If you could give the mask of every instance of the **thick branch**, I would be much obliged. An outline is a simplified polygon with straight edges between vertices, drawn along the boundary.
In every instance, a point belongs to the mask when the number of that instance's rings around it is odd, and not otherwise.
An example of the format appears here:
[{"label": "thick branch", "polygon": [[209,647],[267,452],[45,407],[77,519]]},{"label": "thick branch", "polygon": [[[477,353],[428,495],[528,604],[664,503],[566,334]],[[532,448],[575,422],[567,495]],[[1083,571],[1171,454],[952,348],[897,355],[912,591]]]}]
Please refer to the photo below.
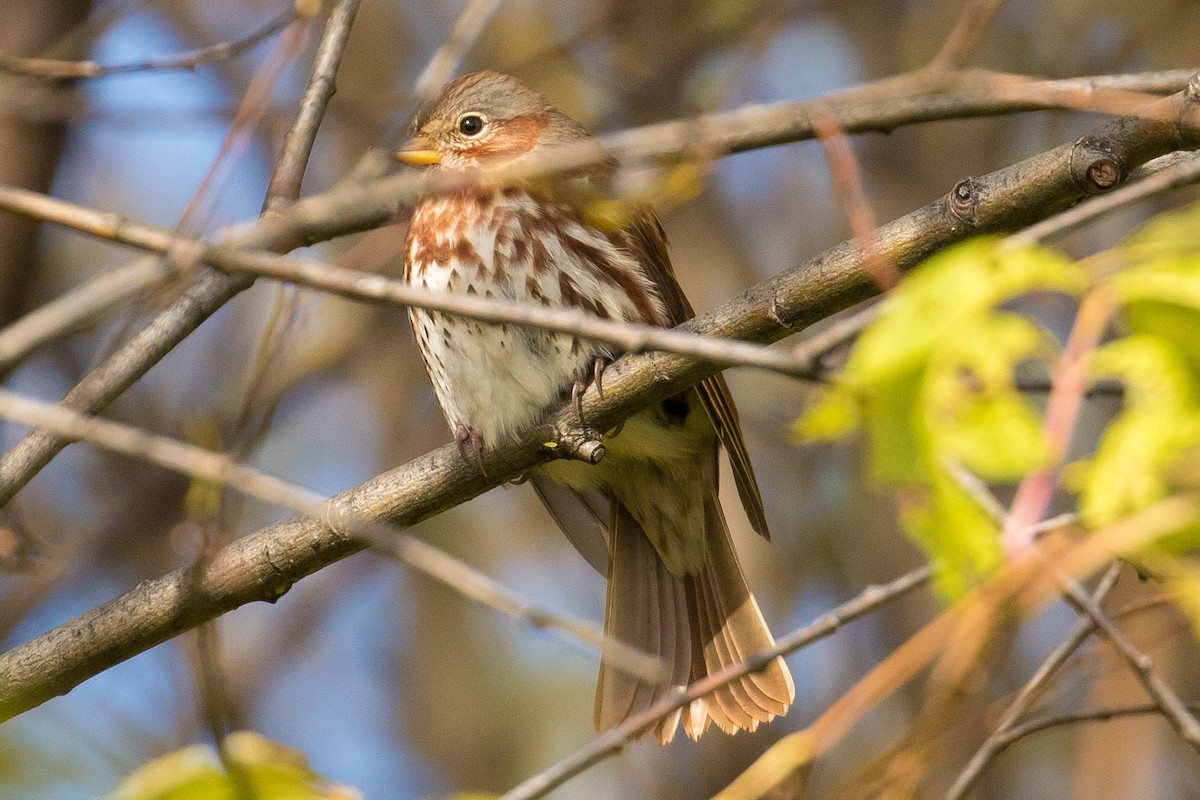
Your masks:
[{"label": "thick branch", "polygon": [[[603,138],[609,152],[590,147],[567,147],[531,167],[518,165],[513,173],[540,174],[595,162],[612,154],[624,159],[655,159],[693,151],[699,143],[706,152],[732,152],[813,137],[812,107],[819,107],[849,133],[884,130],[915,122],[1043,108],[1093,107],[1102,93],[1115,86],[1121,91],[1171,89],[1187,79],[1184,71],[1143,75],[1042,82],[988,74],[963,73],[940,76],[909,76],[855,89],[833,98],[746,108],[696,119],[657,124]],[[434,179],[406,173],[365,183],[348,182],[326,193],[298,201],[283,212],[231,233],[223,239],[229,246],[284,252],[300,245],[379,226],[407,207],[416,194],[464,180],[444,175]],[[63,402],[72,409],[93,414],[113,400],[231,298],[252,284],[253,277],[205,274],[174,304],[69,392]],[[1124,131],[1112,131],[1115,159],[1101,160],[1097,148],[1084,140],[1071,147],[1083,166],[1097,165],[1093,174],[1072,172],[1049,186],[1053,205],[1034,190],[1023,213],[1027,198],[1012,191],[997,199],[1016,204],[1005,211],[1004,230],[1044,217],[1086,194],[1109,190],[1133,167],[1153,156],[1185,147],[1183,109],[1182,96],[1176,95],[1145,111],[1159,116],[1157,120],[1128,120]],[[927,247],[904,237],[891,225],[892,242],[879,238],[880,252],[901,266],[969,233],[973,227],[994,231],[976,216],[977,197],[970,180],[956,186],[950,210],[956,221],[944,219]],[[33,431],[0,459],[0,507],[70,442],[44,431]],[[857,282],[850,290],[845,281],[857,263],[856,248],[845,244],[828,255],[843,273],[830,276],[831,293],[813,298],[812,309],[838,308],[869,293]],[[773,341],[821,315],[817,313],[761,320],[756,336]],[[1037,183],[1036,171],[1063,167],[1061,150],[1047,162],[1023,170],[1030,178],[1024,189]],[[918,213],[929,219],[946,214],[944,203]],[[998,98],[994,85],[998,77],[1005,77],[1008,92]],[[1112,178],[1112,164],[1127,166],[1104,185],[1095,180]]]},{"label": "thick branch", "polygon": [[[252,601],[277,599],[298,579],[363,548],[362,544],[307,518],[267,527],[228,546],[206,564],[145,582],[130,592],[0,656],[0,717],[10,717],[67,691],[90,676],[220,614]],[[1192,145],[1176,121],[1120,119],[1081,139],[986,176],[960,181],[949,195],[879,229],[879,251],[904,270],[934,251],[975,234],[1016,229],[1103,188],[1092,177],[1116,168],[1118,176],[1160,154]],[[540,429],[531,431],[520,441],[493,449],[483,457],[489,479],[448,445],[333,498],[333,508],[354,518],[388,520],[407,526],[454,506],[548,459],[552,453],[543,444],[575,425],[575,412],[565,408]],[[874,292],[856,247],[847,242],[766,282],[684,326],[687,330],[761,342],[775,341]],[[646,404],[672,395],[715,371],[713,367],[682,356],[653,353],[622,358],[607,371],[603,399],[592,388],[584,395],[583,413],[589,422],[604,430]],[[1185,110],[1182,96],[1169,100],[1177,119]]]}]

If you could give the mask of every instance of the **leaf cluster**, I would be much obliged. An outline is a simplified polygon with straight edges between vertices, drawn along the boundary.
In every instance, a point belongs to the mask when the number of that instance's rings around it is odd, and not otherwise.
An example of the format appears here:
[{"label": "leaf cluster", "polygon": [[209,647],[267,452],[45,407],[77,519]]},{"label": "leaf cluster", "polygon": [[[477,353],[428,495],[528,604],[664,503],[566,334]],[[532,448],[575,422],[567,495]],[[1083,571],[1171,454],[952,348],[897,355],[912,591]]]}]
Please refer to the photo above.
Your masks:
[{"label": "leaf cluster", "polygon": [[[935,564],[940,590],[948,599],[959,596],[1002,563],[1001,522],[964,475],[995,485],[1018,483],[1034,470],[1058,470],[1064,455],[1051,446],[1043,408],[1018,388],[1018,374],[1058,375],[1061,344],[1017,300],[1026,294],[1052,292],[1078,299],[1097,291],[1113,299],[1106,341],[1088,355],[1090,380],[1117,380],[1125,393],[1120,412],[1106,422],[1090,457],[1061,468],[1063,483],[1076,495],[1081,523],[1092,529],[1115,523],[1195,484],[1193,465],[1200,464],[1200,206],[1156,218],[1119,247],[1079,262],[1041,245],[1014,246],[1000,238],[980,238],[945,250],[924,262],[885,300],[881,315],[857,340],[842,371],[828,388],[818,392],[793,429],[800,440],[837,440],[859,430],[865,438],[873,480],[899,493],[903,527]],[[1200,526],[1194,521],[1154,545],[1154,553],[1177,555],[1200,542]],[[1181,597],[1200,588],[1179,586]]]}]

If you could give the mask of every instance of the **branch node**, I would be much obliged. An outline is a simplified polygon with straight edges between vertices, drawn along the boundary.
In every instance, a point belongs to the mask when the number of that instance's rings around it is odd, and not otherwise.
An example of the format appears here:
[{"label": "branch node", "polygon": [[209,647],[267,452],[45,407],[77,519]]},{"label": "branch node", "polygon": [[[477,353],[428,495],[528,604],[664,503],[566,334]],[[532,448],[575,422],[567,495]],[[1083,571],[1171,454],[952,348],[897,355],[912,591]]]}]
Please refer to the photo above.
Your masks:
[{"label": "branch node", "polygon": [[979,202],[979,188],[974,178],[970,177],[962,179],[954,186],[949,195],[949,209],[952,215],[970,227],[975,227],[977,223],[977,214]]},{"label": "branch node", "polygon": [[1107,191],[1113,188],[1121,181],[1121,169],[1119,164],[1111,158],[1101,157],[1087,167],[1087,181],[1089,189],[1098,193]]},{"label": "branch node", "polygon": [[1189,104],[1196,103],[1200,103],[1200,72],[1196,72],[1189,80],[1184,90],[1183,98],[1185,102]]},{"label": "branch node", "polygon": [[604,457],[606,450],[603,440],[603,434],[595,429],[585,426],[555,427],[555,441],[548,446],[552,447],[560,458],[576,460],[593,465],[598,464]]},{"label": "branch node", "polygon": [[1125,177],[1124,159],[1112,153],[1111,142],[1103,142],[1092,136],[1086,136],[1076,141],[1070,162],[1072,176],[1078,186],[1088,195],[1094,195],[1106,193],[1121,184]]}]

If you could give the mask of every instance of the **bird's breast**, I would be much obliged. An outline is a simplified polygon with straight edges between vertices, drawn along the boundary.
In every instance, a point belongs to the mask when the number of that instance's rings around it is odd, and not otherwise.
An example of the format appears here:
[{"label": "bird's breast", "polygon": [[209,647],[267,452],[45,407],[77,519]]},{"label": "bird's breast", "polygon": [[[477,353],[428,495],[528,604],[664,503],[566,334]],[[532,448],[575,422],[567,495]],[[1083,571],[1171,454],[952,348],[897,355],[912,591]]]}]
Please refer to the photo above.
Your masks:
[{"label": "bird's breast", "polygon": [[[415,207],[405,251],[405,276],[412,284],[431,290],[529,302],[550,307],[575,307],[602,318],[661,324],[666,315],[660,299],[630,247],[624,246],[620,234],[607,234],[582,224],[568,208],[541,202],[524,191],[510,189],[467,192],[423,200]],[[452,426],[465,425],[493,444],[521,431],[559,403],[596,356],[611,355],[606,347],[529,327],[485,324],[440,313],[413,309],[411,316],[419,347],[444,412]]]}]

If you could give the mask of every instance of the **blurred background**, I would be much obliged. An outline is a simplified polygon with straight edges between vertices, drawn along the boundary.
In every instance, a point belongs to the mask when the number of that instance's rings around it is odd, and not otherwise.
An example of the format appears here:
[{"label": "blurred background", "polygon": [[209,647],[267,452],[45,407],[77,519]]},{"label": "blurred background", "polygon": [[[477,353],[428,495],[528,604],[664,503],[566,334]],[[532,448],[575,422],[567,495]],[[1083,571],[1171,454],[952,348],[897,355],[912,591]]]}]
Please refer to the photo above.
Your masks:
[{"label": "blurred background", "polygon": [[[462,790],[502,791],[589,741],[598,654],[500,616],[375,554],[365,552],[304,580],[276,604],[244,607],[220,619],[220,662],[233,721],[303,751],[318,771],[373,798],[430,798]],[[512,71],[596,132],[752,103],[811,97],[917,67],[934,55],[961,9],[957,0],[595,0],[505,0],[464,67]],[[284,340],[265,373],[254,364],[281,290],[263,282],[221,311],[110,408],[111,416],[172,435],[244,451],[256,466],[326,494],[341,491],[450,439],[416,353],[405,314],[300,292],[290,296]],[[277,36],[247,54],[190,72],[151,72],[64,85],[0,76],[0,180],[197,234],[258,215],[271,167],[308,76],[317,29],[277,86],[264,122],[235,148],[200,201],[195,200],[251,79],[277,45]],[[853,447],[795,447],[787,434],[807,387],[742,369],[729,374],[764,495],[774,544],[753,537],[733,495],[725,501],[745,567],[777,636],[809,621],[871,584],[918,566],[922,557],[896,528],[894,500],[870,487]],[[0,637],[9,648],[195,557],[202,527],[185,512],[186,479],[78,444],[67,449],[11,504],[0,524],[20,534],[0,576]],[[164,753],[211,738],[197,685],[194,635],[155,648],[0,727],[0,798],[72,800],[102,796],[135,766]],[[664,218],[681,282],[701,311],[849,236],[819,146],[803,143],[734,156],[717,164],[702,195]],[[634,747],[558,790],[558,798],[706,797],[725,785],[778,737],[804,726],[937,611],[937,600],[919,593],[789,658],[799,696],[790,716],[752,735]],[[1052,78],[1195,66],[1200,17],[1192,0],[1011,0],[973,61],[979,66]],[[26,0],[5,5],[0,47],[5,53],[124,62],[235,39],[286,10],[287,0]],[[405,112],[414,80],[462,10],[463,0],[364,0],[305,182],[306,194],[332,186]],[[1039,735],[1004,754],[986,774],[977,797],[1200,798],[1200,768],[1163,721],[1150,717]],[[917,126],[854,141],[877,218],[894,218],[938,197],[962,177],[987,172],[1073,138],[1099,119],[1085,114],[1041,113]],[[604,584],[561,536],[528,487],[504,487],[417,527],[414,534],[450,551],[543,606],[600,622]],[[137,255],[60,230],[0,217],[0,325]],[[1074,615],[1058,606],[1016,632],[981,673],[982,687],[936,755],[929,797],[951,780],[984,735],[983,722],[1071,627]],[[150,296],[29,357],[2,379],[13,390],[55,401],[163,300]],[[916,691],[889,699],[816,767],[813,794],[831,792],[906,731],[921,697]],[[1142,700],[1133,683],[1102,651],[1087,647],[1044,702],[1063,709]],[[1141,636],[1185,698],[1200,695],[1187,625],[1160,609]],[[403,225],[317,247],[322,259],[397,276]],[[1076,254],[1111,245],[1155,207],[1151,204],[1112,217],[1063,243]],[[229,501],[219,517],[220,536],[236,537],[286,515],[261,503]],[[248,427],[237,423],[250,386],[270,411]],[[1115,603],[1134,602],[1142,589],[1126,575]],[[1072,310],[1049,304],[1047,322],[1062,327]],[[4,425],[0,445],[9,448],[24,431]]]}]

